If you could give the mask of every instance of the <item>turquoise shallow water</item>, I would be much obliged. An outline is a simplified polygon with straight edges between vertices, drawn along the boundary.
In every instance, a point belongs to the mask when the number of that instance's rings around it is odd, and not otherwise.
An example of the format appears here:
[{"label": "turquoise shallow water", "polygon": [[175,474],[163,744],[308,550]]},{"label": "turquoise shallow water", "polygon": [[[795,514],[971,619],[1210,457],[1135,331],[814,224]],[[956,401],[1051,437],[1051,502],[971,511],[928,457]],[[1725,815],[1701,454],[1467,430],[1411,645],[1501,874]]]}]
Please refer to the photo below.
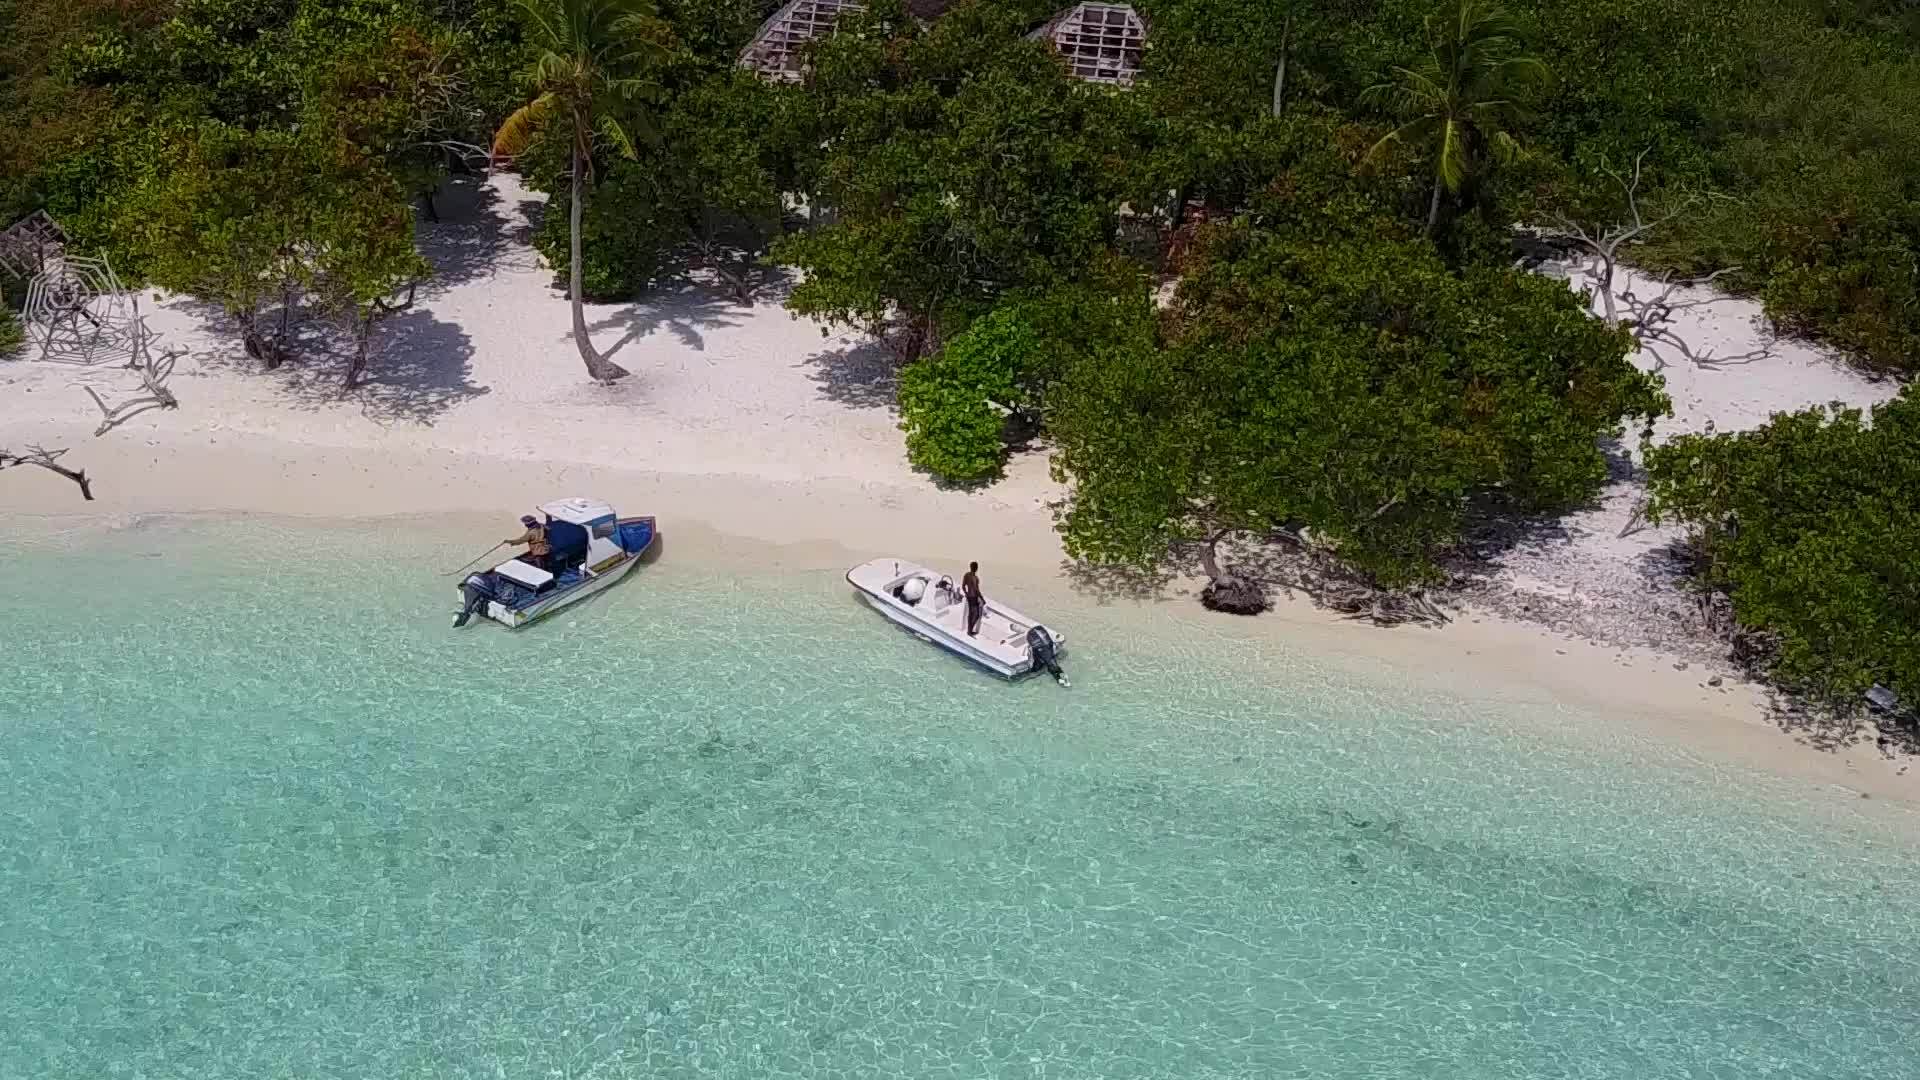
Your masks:
[{"label": "turquoise shallow water", "polygon": [[853,605],[834,572],[726,574],[716,561],[667,558],[580,612],[526,633],[444,629],[452,596],[430,573],[467,553],[375,526],[319,530],[255,523],[151,525],[92,539],[24,542],[0,560],[0,597],[11,628],[0,668],[0,1076],[9,1077],[1676,1077],[1909,1078],[1920,1074],[1920,865],[1909,820],[1787,784],[1544,735],[1541,723],[1237,645],[1213,622],[1190,634],[1145,633],[1128,612],[1081,611],[1073,622],[1075,689],[997,683],[944,658]]}]

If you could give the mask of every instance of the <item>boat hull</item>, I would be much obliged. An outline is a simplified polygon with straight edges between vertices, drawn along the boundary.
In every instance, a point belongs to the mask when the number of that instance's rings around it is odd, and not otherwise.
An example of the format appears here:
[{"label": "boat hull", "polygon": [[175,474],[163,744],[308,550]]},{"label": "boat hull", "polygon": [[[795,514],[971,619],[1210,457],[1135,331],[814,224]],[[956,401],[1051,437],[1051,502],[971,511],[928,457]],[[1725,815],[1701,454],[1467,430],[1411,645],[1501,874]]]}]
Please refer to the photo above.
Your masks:
[{"label": "boat hull", "polygon": [[658,538],[654,519],[650,517],[619,518],[619,536],[624,540],[631,537],[638,546],[634,551],[621,550],[612,557],[603,558],[587,567],[585,576],[571,585],[542,594],[533,603],[520,607],[514,607],[497,599],[488,599],[475,613],[511,629],[525,627],[610,588],[634,569],[654,546]]},{"label": "boat hull", "polygon": [[496,600],[487,602],[485,613],[488,618],[514,629],[524,627],[609,588],[632,570],[639,560],[639,556],[633,555],[570,588],[554,592],[523,608],[510,608]]},{"label": "boat hull", "polygon": [[[849,570],[847,580],[864,603],[898,626],[960,658],[1001,677],[1015,680],[1036,671],[1030,649],[1025,645],[1025,630],[1040,623],[989,599],[988,611],[1003,628],[1017,628],[1019,647],[1011,647],[1004,634],[994,637],[971,637],[959,626],[958,611],[949,610],[946,621],[956,625],[942,625],[941,619],[924,616],[919,609],[907,605],[886,591],[892,582],[904,576],[927,575],[937,579],[945,575],[908,563],[891,560],[877,560]],[[1055,641],[1056,657],[1065,653],[1062,636],[1050,627],[1046,629]]]}]

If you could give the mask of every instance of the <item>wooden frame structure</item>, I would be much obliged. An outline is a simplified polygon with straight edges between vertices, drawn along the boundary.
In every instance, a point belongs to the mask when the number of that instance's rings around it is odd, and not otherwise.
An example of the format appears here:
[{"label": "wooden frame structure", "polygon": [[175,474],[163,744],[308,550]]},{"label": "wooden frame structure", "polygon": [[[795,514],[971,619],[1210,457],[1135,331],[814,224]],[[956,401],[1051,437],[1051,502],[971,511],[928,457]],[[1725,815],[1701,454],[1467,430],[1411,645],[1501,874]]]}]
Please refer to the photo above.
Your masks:
[{"label": "wooden frame structure", "polygon": [[40,273],[63,253],[66,235],[58,224],[42,210],[33,213],[0,232],[0,268],[24,280]]},{"label": "wooden frame structure", "polygon": [[1141,69],[1147,30],[1145,20],[1128,4],[1083,2],[1055,16],[1030,36],[1047,40],[1066,63],[1072,76],[1085,81],[1121,87],[1131,86]]},{"label": "wooden frame structure", "polygon": [[[814,41],[831,35],[843,14],[865,12],[866,4],[860,0],[788,0],[765,21],[739,56],[739,65],[776,81],[799,82],[804,76],[806,46]],[[906,0],[908,16],[927,24],[941,16],[957,0]]]},{"label": "wooden frame structure", "polygon": [[805,48],[811,41],[831,35],[835,24],[843,13],[865,11],[865,4],[856,0],[788,0],[761,26],[739,57],[740,65],[754,70],[764,77],[779,81],[796,82],[803,77]]}]

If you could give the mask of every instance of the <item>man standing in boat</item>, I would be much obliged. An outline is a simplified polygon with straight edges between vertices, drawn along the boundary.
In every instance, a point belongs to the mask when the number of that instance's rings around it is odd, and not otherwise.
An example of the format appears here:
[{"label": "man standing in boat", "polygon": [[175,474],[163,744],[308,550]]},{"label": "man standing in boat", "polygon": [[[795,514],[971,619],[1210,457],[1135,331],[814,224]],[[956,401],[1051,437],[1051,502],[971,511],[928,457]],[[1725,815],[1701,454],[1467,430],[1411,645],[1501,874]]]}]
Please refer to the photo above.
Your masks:
[{"label": "man standing in boat", "polygon": [[545,530],[533,515],[522,515],[521,522],[526,529],[520,536],[508,539],[505,543],[516,545],[525,544],[528,548],[526,561],[539,568],[550,570],[551,545]]},{"label": "man standing in boat", "polygon": [[984,601],[977,572],[979,564],[975,561],[969,564],[969,570],[962,578],[962,592],[966,607],[966,629],[969,636],[977,636],[984,609]]}]

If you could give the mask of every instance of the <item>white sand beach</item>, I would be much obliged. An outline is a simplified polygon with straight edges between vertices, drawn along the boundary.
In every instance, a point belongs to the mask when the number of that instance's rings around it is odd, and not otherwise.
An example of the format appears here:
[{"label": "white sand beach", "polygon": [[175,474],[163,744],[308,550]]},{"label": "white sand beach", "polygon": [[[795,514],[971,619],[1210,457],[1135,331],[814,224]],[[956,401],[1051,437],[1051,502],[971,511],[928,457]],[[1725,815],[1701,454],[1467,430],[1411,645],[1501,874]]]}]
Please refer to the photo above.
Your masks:
[{"label": "white sand beach", "polygon": [[[1686,587],[1683,564],[1675,548],[1682,530],[1649,524],[1636,517],[1645,490],[1637,431],[1628,431],[1616,456],[1613,479],[1595,504],[1531,532],[1493,557],[1495,572],[1469,592],[1478,603],[1506,617],[1535,623],[1561,633],[1625,648],[1649,648],[1680,655],[1693,664],[1723,665],[1725,650],[1720,638],[1702,621],[1695,594]],[[1699,289],[1679,291],[1671,327],[1705,363],[1694,363],[1669,347],[1635,353],[1633,362],[1663,378],[1674,411],[1654,424],[1652,437],[1656,444],[1683,433],[1744,431],[1759,427],[1775,414],[1831,404],[1865,409],[1899,394],[1898,382],[1871,379],[1809,342],[1771,335],[1757,302]],[[1615,278],[1614,294],[1659,295],[1663,285],[1622,267]],[[1548,266],[1546,272],[1566,277],[1571,288],[1594,291],[1598,283],[1578,267]],[[1604,303],[1594,294],[1593,308],[1600,315]]]},{"label": "white sand beach", "polygon": [[[971,558],[1067,589],[1048,503],[1059,496],[1041,452],[1018,455],[1004,481],[977,494],[942,490],[907,466],[893,408],[893,366],[878,346],[788,315],[773,287],[747,308],[695,280],[666,284],[636,303],[590,308],[596,341],[634,375],[611,389],[590,384],[569,338],[566,299],[525,239],[539,200],[506,174],[442,198],[443,223],[422,226],[423,246],[440,271],[416,307],[386,324],[364,388],[343,400],[336,392],[343,360],[317,341],[283,371],[259,372],[221,316],[188,298],[142,298],[160,346],[186,349],[171,383],[180,409],[148,412],[97,438],[98,409],[80,386],[95,385],[110,401],[135,391],[131,372],[25,360],[0,364],[0,445],[69,447],[65,464],[88,470],[98,501],[83,504],[69,482],[38,469],[16,469],[0,478],[0,514],[43,516],[234,512],[340,517],[476,513],[497,516],[503,528],[533,503],[565,493],[600,493],[627,511],[659,514],[673,558],[731,557],[730,538],[797,553],[801,565],[824,568],[849,553],[893,552],[947,564]],[[1759,689],[1729,680],[1710,686],[1698,650],[1680,657],[1660,634],[1637,639],[1616,628],[1650,618],[1636,589],[1646,563],[1675,537],[1655,529],[1617,540],[1636,489],[1624,475],[1601,504],[1503,555],[1504,594],[1566,603],[1562,632],[1499,616],[1515,607],[1495,602],[1441,630],[1383,630],[1342,621],[1299,602],[1230,626],[1269,649],[1304,649],[1431,678],[1435,687],[1537,703],[1549,723],[1559,702],[1599,708],[1640,734],[1666,739],[1730,761],[1879,798],[1920,803],[1920,780],[1867,745],[1836,753],[1811,749],[1774,730]],[[1677,414],[1662,430],[1693,430],[1710,418],[1723,430],[1761,422],[1769,412],[1833,399],[1864,402],[1891,396],[1805,347],[1783,342],[1772,360],[1714,370],[1666,368]],[[1754,305],[1739,301],[1694,311],[1704,333],[1748,334]],[[1215,618],[1184,597],[1141,607],[1156,624]]]}]

